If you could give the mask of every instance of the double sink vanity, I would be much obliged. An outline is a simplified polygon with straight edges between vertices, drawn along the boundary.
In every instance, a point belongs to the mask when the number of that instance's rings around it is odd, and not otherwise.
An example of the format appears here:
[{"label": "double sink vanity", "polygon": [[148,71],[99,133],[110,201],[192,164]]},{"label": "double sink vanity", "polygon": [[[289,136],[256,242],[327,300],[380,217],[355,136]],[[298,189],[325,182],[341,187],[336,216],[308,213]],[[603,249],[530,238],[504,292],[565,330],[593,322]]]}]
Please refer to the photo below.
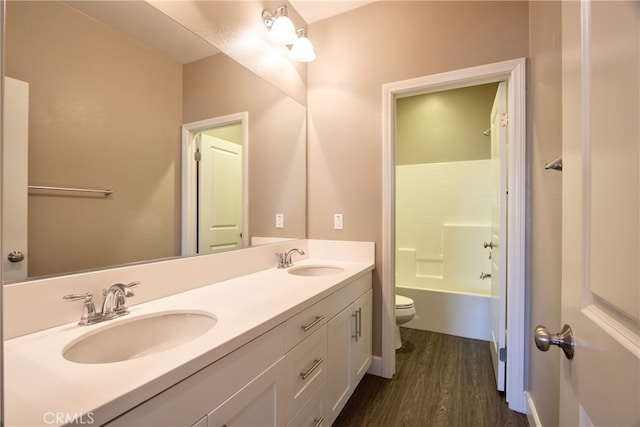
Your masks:
[{"label": "double sink vanity", "polygon": [[[5,422],[7,426],[84,424],[118,426],[216,426],[229,425],[330,426],[371,364],[372,271],[374,267],[374,243],[298,240],[244,250],[89,273],[32,284],[32,289],[8,289],[5,293],[5,307],[46,286],[51,296],[59,289],[58,301],[47,301],[59,308],[58,319],[73,320],[53,325],[45,319],[30,328],[37,329],[5,340]],[[68,304],[61,299],[65,293],[96,293],[98,282],[117,275],[140,282],[132,296],[126,298],[129,314],[87,326],[79,325],[82,302]],[[299,248],[305,255],[294,254],[292,266],[278,268],[274,252],[283,252]],[[175,276],[183,275],[183,283],[175,286]],[[77,289],[78,283],[91,283],[88,289]]]}]

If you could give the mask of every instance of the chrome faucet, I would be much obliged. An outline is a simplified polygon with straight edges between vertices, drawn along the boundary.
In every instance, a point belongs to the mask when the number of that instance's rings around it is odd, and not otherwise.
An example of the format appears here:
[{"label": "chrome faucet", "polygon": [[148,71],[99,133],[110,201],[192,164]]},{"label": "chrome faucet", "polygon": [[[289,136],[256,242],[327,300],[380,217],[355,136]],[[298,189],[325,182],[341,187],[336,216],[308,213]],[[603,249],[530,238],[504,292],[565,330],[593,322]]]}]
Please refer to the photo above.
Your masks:
[{"label": "chrome faucet", "polygon": [[303,255],[306,253],[302,250],[297,248],[295,248],[283,253],[278,253],[275,255],[279,257],[279,262],[277,268],[287,268],[291,266],[292,266],[292,252],[296,252],[301,255]]},{"label": "chrome faucet", "polygon": [[128,310],[125,304],[126,298],[135,295],[131,289],[141,283],[135,281],[125,285],[120,283],[112,285],[109,289],[103,289],[103,294],[104,298],[101,312],[96,312],[92,293],[88,292],[84,294],[70,294],[63,297],[64,301],[78,301],[83,300],[83,309],[81,317],[78,325],[90,325],[128,314]]},{"label": "chrome faucet", "polygon": [[117,283],[113,285],[107,290],[103,290],[103,294],[104,298],[101,313],[103,320],[107,320],[128,314],[128,310],[125,304],[125,298],[130,297],[135,295],[131,288],[140,284],[136,281],[128,284]]}]

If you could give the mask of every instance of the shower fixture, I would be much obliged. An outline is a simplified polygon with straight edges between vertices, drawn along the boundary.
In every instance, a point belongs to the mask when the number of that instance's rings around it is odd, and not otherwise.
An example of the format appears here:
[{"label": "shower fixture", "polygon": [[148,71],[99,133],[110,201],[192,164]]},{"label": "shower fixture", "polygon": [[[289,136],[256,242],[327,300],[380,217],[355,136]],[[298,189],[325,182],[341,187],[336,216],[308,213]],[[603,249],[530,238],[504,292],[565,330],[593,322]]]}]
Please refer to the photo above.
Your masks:
[{"label": "shower fixture", "polygon": [[486,130],[482,132],[485,136],[490,136],[491,134],[491,128],[490,128],[486,129]]}]

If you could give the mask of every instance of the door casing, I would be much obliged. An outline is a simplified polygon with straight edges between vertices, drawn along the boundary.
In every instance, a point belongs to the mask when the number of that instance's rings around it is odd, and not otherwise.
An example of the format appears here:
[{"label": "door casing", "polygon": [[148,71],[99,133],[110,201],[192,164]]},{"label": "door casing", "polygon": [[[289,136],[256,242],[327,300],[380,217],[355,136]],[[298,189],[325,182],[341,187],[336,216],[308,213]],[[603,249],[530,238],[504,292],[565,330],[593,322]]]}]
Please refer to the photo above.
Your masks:
[{"label": "door casing", "polygon": [[525,267],[526,207],[526,58],[520,58],[386,84],[382,87],[383,103],[382,167],[383,183],[382,211],[383,215],[382,256],[382,351],[379,363],[375,363],[371,372],[390,379],[395,372],[395,353],[394,338],[395,316],[395,106],[396,98],[406,96],[503,81],[508,83],[507,99],[509,120],[507,125],[508,147],[507,151],[509,194],[507,209],[507,306],[507,349],[506,399],[511,409],[521,412],[526,412],[525,380],[526,376],[525,358],[526,354],[526,324]]}]

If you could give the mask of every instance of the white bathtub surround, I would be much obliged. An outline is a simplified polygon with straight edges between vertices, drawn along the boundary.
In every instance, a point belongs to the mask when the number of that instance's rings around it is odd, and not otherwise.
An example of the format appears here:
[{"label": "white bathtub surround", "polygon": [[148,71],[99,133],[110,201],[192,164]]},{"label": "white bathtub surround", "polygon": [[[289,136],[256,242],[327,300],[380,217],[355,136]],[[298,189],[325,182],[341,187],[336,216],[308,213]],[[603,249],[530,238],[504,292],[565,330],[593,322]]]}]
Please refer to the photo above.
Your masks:
[{"label": "white bathtub surround", "polygon": [[478,293],[490,293],[490,283],[479,280],[480,272],[490,272],[488,252],[482,245],[491,238],[490,160],[467,161],[397,166],[396,171],[396,237],[397,259],[396,273],[400,284],[434,289]]},{"label": "white bathtub surround", "polygon": [[490,336],[490,308],[491,279],[480,279],[481,273],[491,273],[489,250],[483,247],[483,243],[491,240],[491,211],[490,160],[454,162],[398,166],[396,178],[397,187],[396,232],[396,293],[415,299],[416,317],[405,326],[466,337],[488,340]]},{"label": "white bathtub surround", "polygon": [[[43,425],[43,414],[51,411],[69,414],[90,412],[95,424],[99,425],[163,390],[279,324],[290,316],[319,301],[355,277],[366,274],[374,268],[374,244],[362,242],[337,242],[300,240],[285,244],[121,268],[45,280],[15,286],[13,292],[5,293],[5,306],[22,305],[16,298],[42,299],[42,292],[47,298],[44,304],[56,315],[54,320],[47,318],[48,311],[38,312],[38,319],[28,325],[34,329],[25,335],[5,341],[5,425]],[[70,342],[93,329],[103,328],[144,314],[176,310],[199,310],[216,315],[217,323],[213,329],[199,338],[175,348],[149,356],[117,363],[90,365],[69,362],[62,357],[62,350]],[[64,293],[93,291],[97,295],[102,286],[139,279],[143,283],[135,289],[136,295],[128,301],[131,313],[121,318],[91,326],[77,326],[81,306],[62,302]],[[345,271],[335,275],[312,278],[295,276],[275,267],[277,259],[272,253],[293,248],[302,248],[308,254],[304,257],[294,257],[294,265],[327,264],[340,266]],[[5,320],[13,330],[25,331],[26,327],[15,327],[10,325],[25,318],[18,310],[11,310],[12,317]],[[64,320],[63,324],[51,328],[48,324]],[[44,327],[50,328],[29,334]]]}]

